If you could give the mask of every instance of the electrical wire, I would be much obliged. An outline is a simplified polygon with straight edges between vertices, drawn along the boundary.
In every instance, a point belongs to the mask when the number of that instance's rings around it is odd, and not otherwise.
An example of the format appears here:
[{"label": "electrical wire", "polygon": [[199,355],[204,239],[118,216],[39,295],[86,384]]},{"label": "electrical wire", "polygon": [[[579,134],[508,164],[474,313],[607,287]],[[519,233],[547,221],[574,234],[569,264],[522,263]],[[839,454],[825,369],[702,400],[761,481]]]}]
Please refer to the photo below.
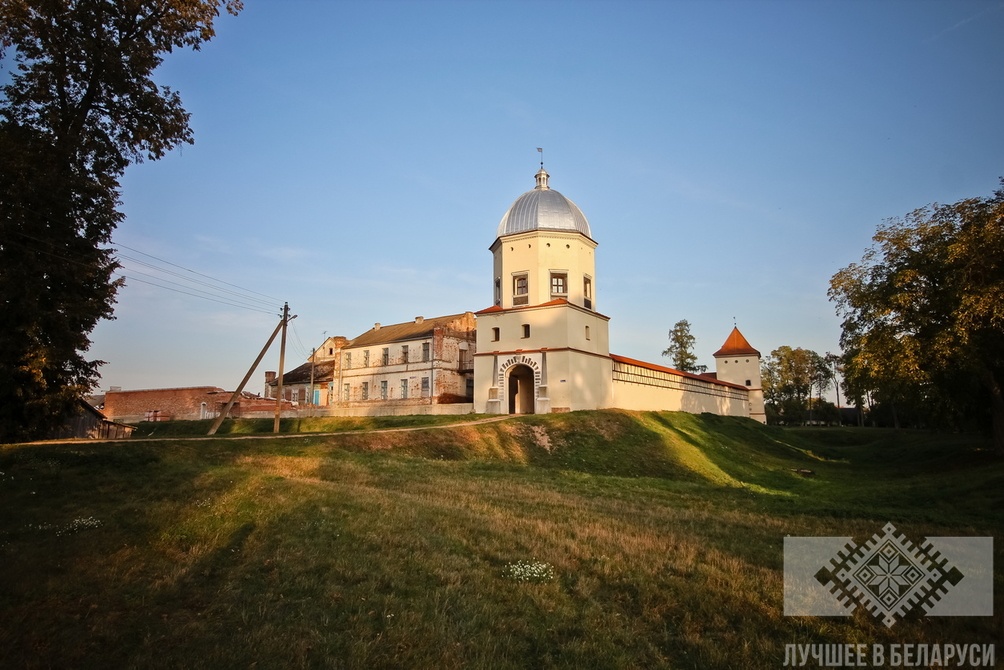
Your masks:
[{"label": "electrical wire", "polygon": [[[204,281],[189,278],[175,272],[117,252],[117,248],[109,247],[101,249],[112,251],[115,259],[128,274],[117,269],[112,273],[129,281],[136,281],[173,292],[255,312],[272,314],[271,303],[253,295],[272,299],[265,294],[214,278],[136,249],[122,245],[117,245],[171,266],[227,286],[239,289],[243,294],[216,286]],[[14,230],[17,235],[38,244],[34,245],[21,241],[9,239],[4,242],[16,244],[22,248],[89,269],[89,264],[50,249],[56,246],[50,241],[39,238],[19,230]],[[129,262],[173,276],[204,288],[197,288],[149,274],[120,262],[120,256]],[[135,275],[143,275],[181,288],[174,288],[152,281],[142,279]]]}]

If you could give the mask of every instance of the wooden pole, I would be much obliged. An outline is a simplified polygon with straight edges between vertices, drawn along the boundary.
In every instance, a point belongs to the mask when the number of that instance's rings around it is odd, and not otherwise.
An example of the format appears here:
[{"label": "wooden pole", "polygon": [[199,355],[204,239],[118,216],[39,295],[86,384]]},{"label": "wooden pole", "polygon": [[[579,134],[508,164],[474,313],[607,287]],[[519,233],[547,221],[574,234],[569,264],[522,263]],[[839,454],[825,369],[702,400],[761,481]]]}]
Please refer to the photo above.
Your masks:
[{"label": "wooden pole", "polygon": [[281,330],[282,332],[280,350],[280,357],[278,373],[277,395],[273,431],[275,434],[279,433],[282,399],[285,346],[286,346],[287,326],[289,319],[289,314],[288,303],[284,303],[283,314],[281,324]]},{"label": "wooden pole", "polygon": [[265,345],[225,407],[216,419],[208,433],[209,436],[214,435],[230,411],[232,407],[272,343],[279,332],[283,325],[284,321],[279,322]]}]

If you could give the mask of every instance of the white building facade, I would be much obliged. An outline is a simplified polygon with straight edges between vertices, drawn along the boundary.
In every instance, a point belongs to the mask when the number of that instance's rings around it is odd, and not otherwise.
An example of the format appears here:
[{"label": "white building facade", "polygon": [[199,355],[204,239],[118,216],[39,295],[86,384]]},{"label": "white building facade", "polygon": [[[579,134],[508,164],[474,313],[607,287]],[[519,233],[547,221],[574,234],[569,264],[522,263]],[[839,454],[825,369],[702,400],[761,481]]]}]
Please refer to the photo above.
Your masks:
[{"label": "white building facade", "polygon": [[536,175],[536,188],[520,196],[503,216],[490,249],[493,255],[493,305],[477,313],[477,352],[474,358],[474,411],[495,414],[540,413],[606,408],[700,412],[749,417],[764,422],[758,354],[735,329],[743,345],[741,359],[728,341],[716,355],[716,374],[695,375],[609,353],[609,318],[597,311],[598,283],[595,268],[596,243],[586,217],[572,201],[549,187],[549,175],[542,167]]}]

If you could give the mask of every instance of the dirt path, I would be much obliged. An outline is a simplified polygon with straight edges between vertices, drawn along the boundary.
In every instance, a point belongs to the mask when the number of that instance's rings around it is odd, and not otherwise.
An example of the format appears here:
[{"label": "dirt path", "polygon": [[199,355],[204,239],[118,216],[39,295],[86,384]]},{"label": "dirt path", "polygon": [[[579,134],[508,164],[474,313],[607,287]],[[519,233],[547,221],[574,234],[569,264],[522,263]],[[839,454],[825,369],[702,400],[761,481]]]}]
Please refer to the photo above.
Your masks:
[{"label": "dirt path", "polygon": [[84,443],[88,444],[105,443],[126,443],[176,441],[198,441],[221,440],[286,439],[321,437],[374,433],[409,432],[427,430],[441,430],[502,421],[510,419],[517,415],[499,415],[468,421],[439,425],[364,429],[328,432],[280,433],[265,433],[242,435],[186,436],[144,437],[126,438],[113,440],[75,439],[36,441],[22,444],[53,444]]}]

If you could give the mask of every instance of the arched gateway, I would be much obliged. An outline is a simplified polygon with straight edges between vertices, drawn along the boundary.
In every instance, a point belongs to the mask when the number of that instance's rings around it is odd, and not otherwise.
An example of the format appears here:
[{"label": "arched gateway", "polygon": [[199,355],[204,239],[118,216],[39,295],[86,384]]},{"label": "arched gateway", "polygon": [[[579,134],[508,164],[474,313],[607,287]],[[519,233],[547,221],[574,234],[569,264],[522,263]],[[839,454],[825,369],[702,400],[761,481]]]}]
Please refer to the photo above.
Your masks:
[{"label": "arched gateway", "polygon": [[508,399],[508,409],[510,414],[531,414],[535,412],[534,386],[534,370],[528,366],[521,363],[510,367],[507,377]]}]

